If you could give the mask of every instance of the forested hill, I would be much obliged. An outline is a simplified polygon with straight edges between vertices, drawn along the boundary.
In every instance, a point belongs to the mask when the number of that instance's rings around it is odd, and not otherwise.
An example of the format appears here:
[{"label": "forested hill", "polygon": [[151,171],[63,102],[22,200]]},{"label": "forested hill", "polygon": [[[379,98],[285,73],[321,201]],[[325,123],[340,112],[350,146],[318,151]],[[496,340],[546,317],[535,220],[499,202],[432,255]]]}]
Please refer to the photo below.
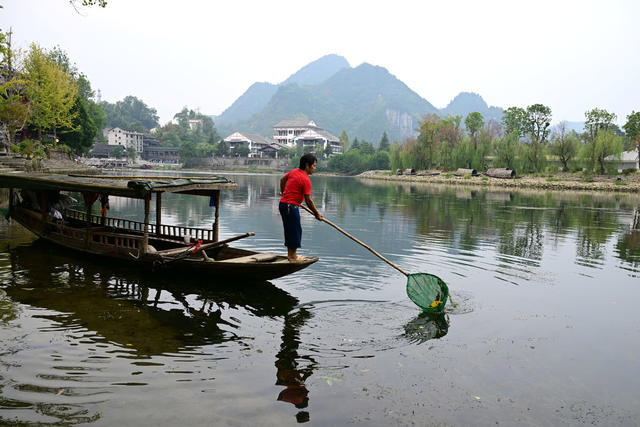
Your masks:
[{"label": "forested hill", "polygon": [[266,136],[272,136],[272,126],[282,120],[301,119],[312,119],[320,126],[338,137],[344,129],[352,140],[355,136],[377,145],[385,130],[392,141],[401,141],[414,134],[420,119],[427,113],[445,115],[449,112],[464,116],[473,111],[480,111],[486,119],[501,117],[502,109],[488,106],[478,94],[461,94],[452,101],[446,109],[439,110],[382,67],[364,63],[352,69],[343,57],[335,55],[328,55],[304,67],[280,84],[258,83],[253,85],[220,116],[213,117],[220,134],[224,137],[236,131],[256,133]]},{"label": "forested hill", "polygon": [[502,117],[503,109],[499,107],[489,106],[479,94],[468,92],[461,92],[443,109],[441,111],[442,115],[460,115],[464,117],[471,112],[478,112],[482,114],[485,122],[491,119],[495,120],[499,122]]}]

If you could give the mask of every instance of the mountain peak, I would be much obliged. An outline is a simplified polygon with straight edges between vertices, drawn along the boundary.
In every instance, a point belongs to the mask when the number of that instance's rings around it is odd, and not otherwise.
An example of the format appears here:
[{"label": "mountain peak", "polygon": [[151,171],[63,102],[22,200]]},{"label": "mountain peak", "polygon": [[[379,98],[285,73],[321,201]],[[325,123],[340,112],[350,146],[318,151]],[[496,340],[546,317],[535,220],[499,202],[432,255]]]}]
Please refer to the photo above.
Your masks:
[{"label": "mountain peak", "polygon": [[334,54],[328,54],[306,65],[281,83],[283,85],[292,83],[296,83],[300,85],[315,85],[324,81],[339,71],[344,68],[350,68],[350,65],[344,57]]}]

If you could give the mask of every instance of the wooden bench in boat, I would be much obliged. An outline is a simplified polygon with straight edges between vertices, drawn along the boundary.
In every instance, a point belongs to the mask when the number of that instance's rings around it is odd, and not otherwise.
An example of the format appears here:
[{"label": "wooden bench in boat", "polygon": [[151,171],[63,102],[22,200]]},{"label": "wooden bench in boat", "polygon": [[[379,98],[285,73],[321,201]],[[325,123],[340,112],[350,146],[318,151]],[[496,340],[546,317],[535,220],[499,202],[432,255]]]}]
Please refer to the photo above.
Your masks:
[{"label": "wooden bench in boat", "polygon": [[259,253],[256,254],[235,258],[220,260],[220,262],[230,263],[241,263],[262,262],[270,262],[275,260],[279,257],[275,254]]}]

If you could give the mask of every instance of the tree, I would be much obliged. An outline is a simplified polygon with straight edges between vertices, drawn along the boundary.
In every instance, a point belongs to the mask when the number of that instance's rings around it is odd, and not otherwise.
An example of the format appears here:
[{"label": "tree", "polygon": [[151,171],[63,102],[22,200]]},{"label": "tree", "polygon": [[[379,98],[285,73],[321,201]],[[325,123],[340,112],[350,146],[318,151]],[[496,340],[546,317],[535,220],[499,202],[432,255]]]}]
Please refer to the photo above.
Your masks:
[{"label": "tree", "polygon": [[627,137],[632,141],[636,139],[640,133],[640,112],[631,111],[633,112],[627,116],[627,122],[623,126]]},{"label": "tree", "polygon": [[62,128],[60,132],[64,135],[63,142],[70,147],[74,153],[79,154],[87,153],[91,148],[96,137],[104,127],[106,123],[106,116],[102,106],[98,104],[93,100],[94,94],[90,83],[84,74],[80,72],[75,64],[71,62],[66,52],[59,47],[55,47],[47,52],[47,56],[56,63],[61,70],[69,74],[79,87],[72,111],[77,114],[74,119],[72,128]]},{"label": "tree", "polygon": [[531,136],[531,142],[534,144],[541,144],[545,143],[550,131],[549,129],[552,116],[550,107],[540,104],[534,104],[527,107],[528,125],[528,130]]},{"label": "tree", "polygon": [[361,144],[360,143],[360,148],[359,150],[361,154],[369,155],[374,154],[375,150],[375,149],[372,144],[368,142],[363,140]]},{"label": "tree", "polygon": [[566,171],[569,169],[568,165],[577,155],[579,147],[579,141],[575,133],[575,131],[567,132],[566,127],[566,122],[562,121],[558,126],[557,131],[553,134],[550,146],[551,153],[557,156],[562,166],[562,170]]},{"label": "tree", "polygon": [[110,157],[113,157],[118,159],[122,158],[125,154],[125,150],[123,146],[119,145],[115,146],[110,151]]},{"label": "tree", "polygon": [[[418,155],[416,167],[418,169],[429,169],[434,163],[436,150],[438,149],[439,137],[439,133],[441,125],[441,118],[435,114],[426,114],[419,123],[419,134],[417,139],[419,144],[418,149]],[[422,153],[419,152],[421,149]]]},{"label": "tree", "polygon": [[135,123],[139,122],[142,126],[141,130],[148,131],[152,128],[159,126],[157,112],[155,108],[148,107],[142,100],[130,95],[115,104],[111,104],[105,101],[101,102],[106,114],[108,125],[112,127],[118,127],[131,130]]},{"label": "tree", "polygon": [[524,136],[527,132],[528,126],[527,122],[528,120],[528,116],[527,111],[519,107],[510,107],[504,111],[502,118],[502,124],[505,135],[514,134],[518,140]]},{"label": "tree", "polygon": [[477,112],[473,112],[468,114],[464,121],[467,130],[474,144],[474,148],[477,147],[477,134],[484,124],[484,119],[481,113]]},{"label": "tree", "polygon": [[229,149],[227,144],[224,140],[220,140],[216,145],[215,148],[214,153],[220,156],[224,156],[229,154]]},{"label": "tree", "polygon": [[342,153],[346,153],[348,151],[349,147],[349,138],[345,130],[343,130],[339,138],[340,144],[342,148]]},{"label": "tree", "polygon": [[510,132],[497,142],[497,152],[493,162],[493,166],[498,167],[502,167],[513,170],[516,170],[516,160],[518,149],[519,140],[518,139],[517,132]]},{"label": "tree", "polygon": [[132,161],[133,162],[135,161],[137,157],[137,153],[134,147],[127,147],[125,151],[126,157]]},{"label": "tree", "polygon": [[616,118],[616,114],[610,113],[604,109],[595,108],[586,112],[585,113],[585,130],[587,131],[589,140],[594,141],[600,130],[609,130],[613,122]]},{"label": "tree", "polygon": [[615,157],[619,157],[623,150],[623,145],[620,137],[616,136],[611,130],[601,130],[596,137],[594,141],[595,147],[594,152],[600,170],[600,174],[604,174],[606,170],[605,166],[605,162],[609,156]]},{"label": "tree", "polygon": [[24,128],[31,115],[30,105],[23,99],[22,90],[26,82],[14,72],[13,65],[14,53],[11,46],[11,32],[5,33],[0,31],[0,53],[2,57],[0,64],[0,106],[0,129],[2,133],[6,133],[6,141],[2,140],[3,143],[8,143],[9,147],[15,144],[15,134]]},{"label": "tree", "polygon": [[384,131],[380,141],[379,143],[378,150],[389,151],[390,144],[388,136],[386,131]]},{"label": "tree", "polygon": [[359,150],[360,148],[360,144],[357,137],[355,137],[354,140],[349,149],[349,151],[354,150]]},{"label": "tree", "polygon": [[231,150],[231,154],[238,157],[246,157],[249,155],[250,151],[249,147],[247,145],[241,144],[235,147]]},{"label": "tree", "polygon": [[72,111],[77,96],[78,88],[76,83],[69,74],[61,70],[54,61],[49,58],[39,46],[32,44],[24,63],[24,72],[26,83],[24,92],[30,104],[32,113],[29,123],[38,129],[38,140],[42,141],[44,131],[52,130],[55,134],[55,128],[63,127],[74,129],[73,121],[77,114]]},{"label": "tree", "polygon": [[400,153],[400,149],[399,144],[395,143],[391,145],[390,150],[391,153],[390,158],[390,163],[392,171],[394,172],[398,169],[402,169],[402,163]]},{"label": "tree", "polygon": [[640,156],[640,112],[631,111],[633,112],[627,116],[627,121],[623,127],[626,133],[626,137],[630,143],[630,146],[638,151],[638,155]]}]

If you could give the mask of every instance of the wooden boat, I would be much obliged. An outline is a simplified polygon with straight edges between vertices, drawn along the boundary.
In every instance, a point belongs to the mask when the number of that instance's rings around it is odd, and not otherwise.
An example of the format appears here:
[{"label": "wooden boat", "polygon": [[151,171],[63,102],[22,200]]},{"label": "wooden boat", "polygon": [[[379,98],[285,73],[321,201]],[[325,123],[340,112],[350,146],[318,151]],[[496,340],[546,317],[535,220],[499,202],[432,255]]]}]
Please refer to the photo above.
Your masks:
[{"label": "wooden boat", "polygon": [[[137,263],[153,268],[185,269],[195,274],[206,274],[214,278],[228,278],[244,280],[270,280],[290,274],[307,267],[317,261],[317,256],[298,262],[290,262],[286,256],[231,247],[229,243],[255,234],[247,233],[224,240],[218,240],[219,209],[221,190],[237,190],[237,184],[223,177],[194,178],[172,177],[138,177],[29,174],[22,172],[0,173],[0,188],[10,188],[9,216],[40,237],[56,244],[89,254]],[[183,194],[210,197],[210,203],[215,209],[215,219],[210,229],[162,224],[162,197],[164,193]],[[144,199],[144,221],[140,222],[107,216],[109,196]],[[53,207],[63,194],[81,192],[86,211],[69,209],[57,210]],[[155,224],[149,220],[151,198],[157,203]],[[98,199],[101,205],[100,215],[92,214],[92,207]]]}]

